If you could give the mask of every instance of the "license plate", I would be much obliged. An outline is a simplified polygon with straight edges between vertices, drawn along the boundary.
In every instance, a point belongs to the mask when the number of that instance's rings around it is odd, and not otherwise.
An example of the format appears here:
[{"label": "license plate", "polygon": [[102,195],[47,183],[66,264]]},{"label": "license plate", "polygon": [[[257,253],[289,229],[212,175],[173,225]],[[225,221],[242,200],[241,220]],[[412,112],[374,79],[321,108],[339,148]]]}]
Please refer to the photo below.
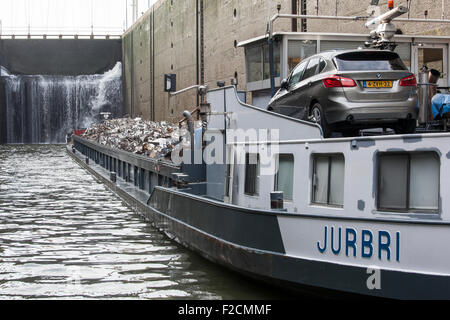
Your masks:
[{"label": "license plate", "polygon": [[363,86],[366,88],[392,88],[393,84],[393,81],[363,81]]}]

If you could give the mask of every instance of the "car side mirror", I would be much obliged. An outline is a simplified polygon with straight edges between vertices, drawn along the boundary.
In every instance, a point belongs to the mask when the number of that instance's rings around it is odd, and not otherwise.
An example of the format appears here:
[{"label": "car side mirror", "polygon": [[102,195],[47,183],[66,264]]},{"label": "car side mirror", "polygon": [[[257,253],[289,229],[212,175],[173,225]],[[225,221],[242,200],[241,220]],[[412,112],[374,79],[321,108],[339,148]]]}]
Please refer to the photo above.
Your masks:
[{"label": "car side mirror", "polygon": [[289,88],[289,81],[288,83],[287,79],[283,79],[281,82],[280,86],[282,86],[280,87],[286,90]]}]

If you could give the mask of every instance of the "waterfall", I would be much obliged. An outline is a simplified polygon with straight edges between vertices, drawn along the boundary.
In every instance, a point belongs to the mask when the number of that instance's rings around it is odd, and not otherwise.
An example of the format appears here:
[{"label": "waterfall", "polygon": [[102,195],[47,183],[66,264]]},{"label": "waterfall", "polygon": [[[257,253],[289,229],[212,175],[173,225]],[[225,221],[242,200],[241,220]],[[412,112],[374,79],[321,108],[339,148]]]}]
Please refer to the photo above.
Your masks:
[{"label": "waterfall", "polygon": [[74,129],[86,128],[100,119],[100,112],[110,112],[112,117],[122,116],[123,97],[122,92],[122,66],[119,61],[114,68],[102,74],[73,76],[23,75],[12,75],[2,66],[1,73],[4,85],[6,112],[6,120],[7,143],[64,143],[66,134]]}]

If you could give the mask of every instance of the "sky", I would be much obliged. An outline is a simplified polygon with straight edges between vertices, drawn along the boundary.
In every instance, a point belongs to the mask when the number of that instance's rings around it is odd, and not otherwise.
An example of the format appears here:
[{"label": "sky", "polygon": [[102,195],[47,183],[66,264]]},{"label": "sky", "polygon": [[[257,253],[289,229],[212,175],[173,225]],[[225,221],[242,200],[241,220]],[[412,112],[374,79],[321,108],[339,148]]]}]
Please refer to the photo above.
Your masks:
[{"label": "sky", "polygon": [[[0,16],[1,34],[5,35],[14,34],[28,34],[28,29],[33,35],[86,34],[91,34],[91,24],[95,35],[119,35],[131,25],[132,21],[132,0],[0,0]],[[138,0],[138,17],[147,10],[157,0]]]}]

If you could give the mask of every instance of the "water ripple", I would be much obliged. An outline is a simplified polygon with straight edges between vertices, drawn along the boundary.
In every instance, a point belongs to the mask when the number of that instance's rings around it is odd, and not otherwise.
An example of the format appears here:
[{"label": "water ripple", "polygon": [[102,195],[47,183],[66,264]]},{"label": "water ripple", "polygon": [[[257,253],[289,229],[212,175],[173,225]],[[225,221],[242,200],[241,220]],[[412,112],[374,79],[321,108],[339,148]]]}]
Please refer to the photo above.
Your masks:
[{"label": "water ripple", "polygon": [[72,161],[65,153],[64,147],[47,145],[36,146],[12,145],[0,147],[0,299],[55,299],[111,298],[118,299],[179,299],[262,298],[273,297],[273,294],[222,269],[216,267],[172,242],[144,222],[118,198]]}]

